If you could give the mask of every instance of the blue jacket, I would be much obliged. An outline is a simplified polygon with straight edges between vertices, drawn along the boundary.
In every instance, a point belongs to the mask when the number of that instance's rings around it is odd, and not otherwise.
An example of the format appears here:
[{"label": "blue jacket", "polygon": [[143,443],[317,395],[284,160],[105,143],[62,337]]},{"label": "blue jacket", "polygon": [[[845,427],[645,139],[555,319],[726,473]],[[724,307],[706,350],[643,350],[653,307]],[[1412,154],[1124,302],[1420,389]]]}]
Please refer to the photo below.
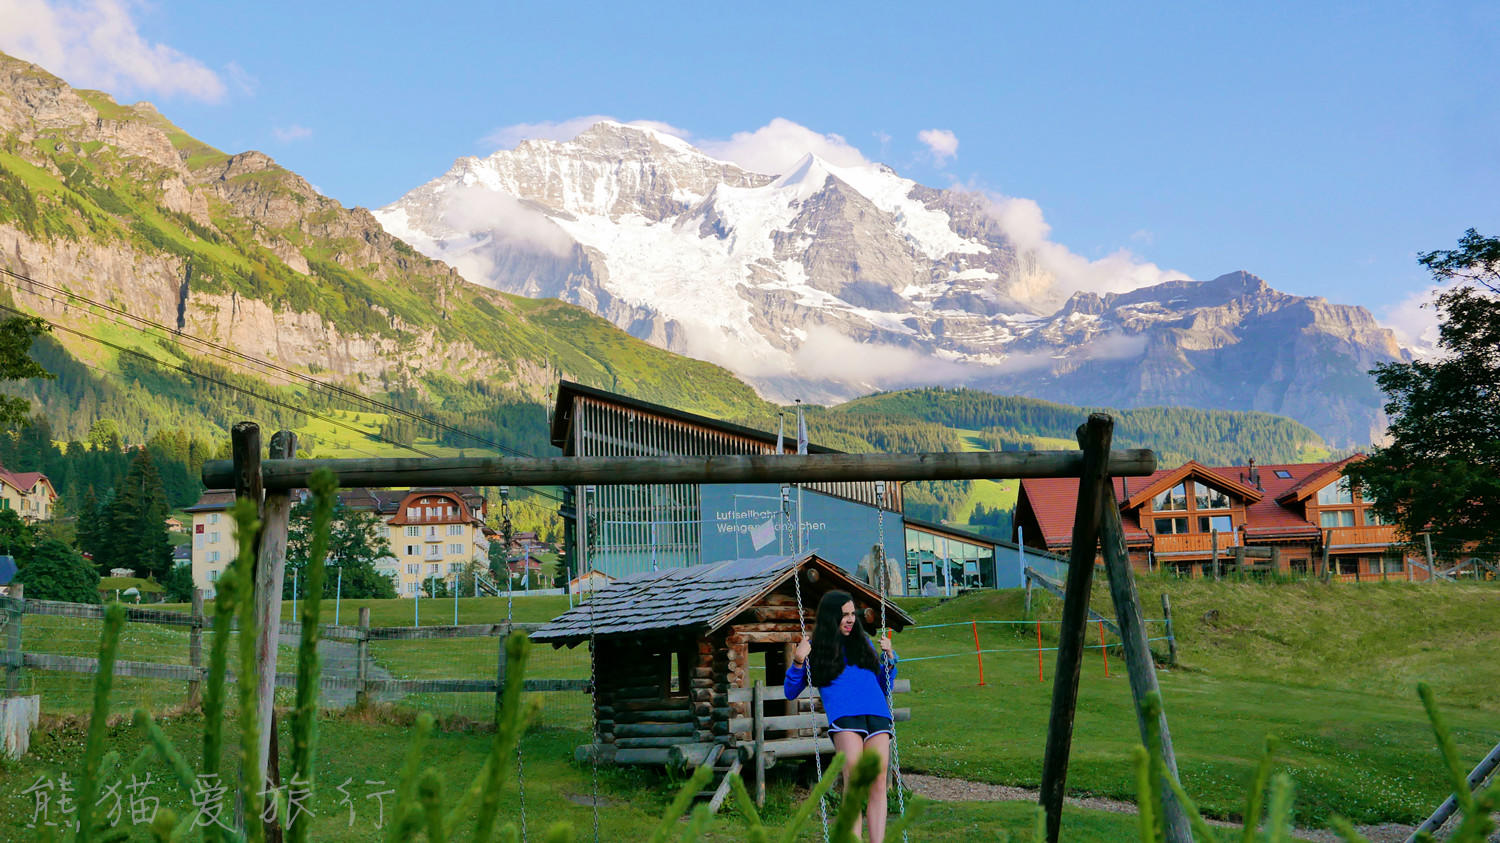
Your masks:
[{"label": "blue jacket", "polygon": [[[876,672],[850,664],[846,661],[844,669],[831,683],[818,689],[830,723],[848,715],[873,715],[892,718],[891,710],[886,697],[886,667],[882,664]],[[796,699],[808,685],[808,667],[788,666],[784,682],[784,689],[787,699]],[[894,680],[897,671],[893,653],[893,660],[889,667],[890,680]]]}]

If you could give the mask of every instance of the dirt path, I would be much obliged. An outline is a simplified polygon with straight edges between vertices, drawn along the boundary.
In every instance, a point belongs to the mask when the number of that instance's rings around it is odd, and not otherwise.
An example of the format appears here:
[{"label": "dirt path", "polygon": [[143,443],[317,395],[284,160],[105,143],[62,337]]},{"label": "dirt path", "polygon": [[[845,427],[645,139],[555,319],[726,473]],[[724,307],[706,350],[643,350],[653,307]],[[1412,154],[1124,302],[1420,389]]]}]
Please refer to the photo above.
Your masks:
[{"label": "dirt path", "polygon": [[[323,676],[354,677],[358,652],[358,643],[320,639],[317,644]],[[355,704],[356,691],[352,688],[331,688],[325,687],[320,690],[319,703],[322,708],[346,708]],[[371,658],[367,671],[367,678],[384,680],[395,678]],[[295,635],[282,634],[279,639],[281,646],[295,648],[300,645],[300,638]],[[394,702],[400,698],[400,694],[380,693],[374,695],[374,702]],[[290,667],[279,666],[279,670],[295,670],[295,660]]]},{"label": "dirt path", "polygon": [[[954,802],[967,801],[1037,801],[1040,791],[1019,787],[997,785],[919,774],[905,774],[902,779],[913,792],[936,801]],[[1370,826],[1359,826],[1358,830],[1373,843],[1403,843],[1416,828],[1397,824],[1381,824]],[[1138,810],[1134,803],[1098,797],[1069,797],[1065,799],[1067,805],[1109,812],[1135,814]],[[1295,837],[1317,843],[1341,843],[1342,838],[1330,830],[1294,829]],[[1215,826],[1239,828],[1239,824],[1210,819],[1208,823]]]}]

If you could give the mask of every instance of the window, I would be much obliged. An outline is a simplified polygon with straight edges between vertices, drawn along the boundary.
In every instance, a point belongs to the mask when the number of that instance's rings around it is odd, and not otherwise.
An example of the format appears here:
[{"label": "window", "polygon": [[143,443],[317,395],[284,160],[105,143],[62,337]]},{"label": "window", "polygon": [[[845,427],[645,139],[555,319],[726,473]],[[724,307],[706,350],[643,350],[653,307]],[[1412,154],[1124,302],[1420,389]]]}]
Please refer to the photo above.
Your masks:
[{"label": "window", "polygon": [[1208,509],[1227,509],[1231,506],[1228,494],[1199,482],[1195,482],[1196,502],[1196,508],[1201,510]]},{"label": "window", "polygon": [[194,547],[201,550],[205,545],[205,536],[201,534],[195,536],[194,541]]},{"label": "window", "polygon": [[434,525],[428,527],[427,537],[434,538],[438,536],[438,528]]},{"label": "window", "polygon": [[221,555],[219,551],[213,551],[207,554],[207,561],[210,563],[216,563],[220,561]]},{"label": "window", "polygon": [[419,555],[419,545],[414,545],[409,544],[405,546],[405,555]]},{"label": "window", "polygon": [[208,572],[208,581],[211,583],[216,583],[220,577],[222,571],[216,570],[212,570]]},{"label": "window", "polygon": [[410,563],[406,565],[406,573],[409,575],[416,575],[420,573],[420,564],[414,563]]},{"label": "window", "polygon": [[449,505],[446,509],[446,513],[448,517],[452,517],[456,515],[455,507]]},{"label": "window", "polygon": [[460,562],[449,563],[449,573],[458,573],[462,571],[464,564]]},{"label": "window", "polygon": [[1289,471],[1282,469],[1277,469],[1272,472],[1278,479],[1290,479],[1291,475]]},{"label": "window", "polygon": [[408,537],[417,537],[421,535],[421,530],[419,526],[409,525],[405,529],[405,535]]},{"label": "window", "polygon": [[1404,570],[1404,559],[1400,556],[1392,555],[1388,555],[1382,558],[1384,573],[1402,573]]},{"label": "window", "polygon": [[1369,526],[1382,525],[1387,524],[1374,509],[1366,508],[1364,511],[1364,523]]},{"label": "window", "polygon": [[457,536],[462,534],[463,529],[463,525],[459,524],[453,524],[448,526],[447,535],[452,536]]},{"label": "window", "polygon": [[1161,493],[1154,498],[1153,506],[1156,511],[1183,511],[1187,509],[1187,498],[1185,484],[1179,484],[1174,487]]},{"label": "window", "polygon": [[1317,495],[1318,504],[1323,505],[1353,504],[1352,492],[1347,478],[1342,478],[1335,483],[1329,484],[1320,489]]},{"label": "window", "polygon": [[1179,534],[1184,534],[1188,532],[1188,519],[1184,517],[1182,518],[1161,518],[1155,519],[1155,530],[1158,535]]},{"label": "window", "polygon": [[209,516],[209,524],[215,524],[219,523],[220,513],[211,513]]},{"label": "window", "polygon": [[407,514],[408,518],[419,518],[421,511],[419,507],[407,507]]},{"label": "window", "polygon": [[1320,526],[1325,528],[1338,527],[1354,527],[1354,510],[1345,510],[1333,510],[1320,513]]},{"label": "window", "polygon": [[429,545],[427,555],[428,558],[439,558],[442,554],[440,545]]},{"label": "window", "polygon": [[1198,520],[1200,533],[1210,533],[1216,531],[1220,533],[1233,533],[1232,516],[1223,515],[1221,516],[1200,516]]},{"label": "window", "polygon": [[463,553],[463,545],[461,544],[453,543],[448,545],[448,553],[451,555],[455,555]]},{"label": "window", "polygon": [[431,564],[429,570],[429,574],[439,574],[440,565],[438,564]]}]

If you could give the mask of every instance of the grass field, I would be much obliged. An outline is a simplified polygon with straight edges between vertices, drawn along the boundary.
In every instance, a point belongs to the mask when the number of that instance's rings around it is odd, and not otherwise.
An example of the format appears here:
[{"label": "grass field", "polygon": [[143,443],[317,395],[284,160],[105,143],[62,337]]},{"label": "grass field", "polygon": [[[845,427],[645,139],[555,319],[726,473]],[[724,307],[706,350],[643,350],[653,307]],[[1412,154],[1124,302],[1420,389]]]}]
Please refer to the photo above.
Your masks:
[{"label": "grass field", "polygon": [[[1500,638],[1492,623],[1500,589],[1485,585],[1359,585],[1212,583],[1144,577],[1139,582],[1147,617],[1159,617],[1159,593],[1171,593],[1181,666],[1159,674],[1182,777],[1189,792],[1212,815],[1233,819],[1242,808],[1244,788],[1267,733],[1281,738],[1278,764],[1296,783],[1297,825],[1318,828],[1335,812],[1361,823],[1419,821],[1445,794],[1438,754],[1413,688],[1419,678],[1433,684],[1468,764],[1500,740],[1500,697],[1492,655]],[[978,686],[971,620],[1017,620],[1025,615],[1020,591],[901,601],[921,625],[954,623],[960,626],[908,630],[897,638],[914,718],[900,729],[903,769],[999,784],[1037,786],[1056,654],[1043,652],[1045,681],[1037,681],[1035,625],[982,625],[982,648],[1015,651],[985,654],[985,686]],[[1068,783],[1070,792],[1134,799],[1128,752],[1139,742],[1122,660],[1112,651],[1108,679],[1098,649],[1086,654]],[[587,833],[592,821],[588,809],[575,804],[590,790],[590,770],[571,761],[572,748],[588,739],[587,696],[538,694],[542,712],[523,746],[532,829],[563,817]],[[386,724],[338,714],[324,722],[319,776],[323,782],[394,778],[408,733],[397,711]],[[374,658],[396,677],[493,676],[494,639],[378,642]],[[600,791],[609,802],[602,839],[637,839],[664,805],[673,780],[662,773],[605,770]],[[1029,840],[1029,805],[957,803],[934,806],[917,840],[968,840],[1003,828]],[[37,750],[23,762],[0,764],[0,780],[13,794],[78,755],[82,732],[59,725],[38,736]],[[477,770],[488,737],[458,730],[437,735],[426,756],[454,788]],[[1132,828],[1133,818],[1069,809],[1069,839],[1119,839]],[[586,652],[536,647],[532,676],[585,676]],[[411,601],[348,601],[339,612],[347,624],[368,604],[375,625],[410,625]],[[520,621],[544,621],[567,608],[565,596],[514,599],[513,616]],[[504,618],[504,598],[467,598],[458,601],[460,624]],[[329,803],[320,830],[343,839],[376,839],[376,830],[342,825],[348,810]],[[128,641],[122,659],[155,647],[176,651],[172,628],[130,626],[151,640]],[[793,806],[790,781],[774,785],[767,818],[783,823]],[[453,623],[451,599],[422,602],[422,625]],[[192,738],[202,721],[190,714],[173,723],[179,746],[196,751]],[[23,800],[12,797],[0,809],[0,824],[13,829]],[[136,733],[121,727],[114,738],[127,756],[142,744]],[[1055,619],[1061,602],[1038,596],[1035,618]],[[134,696],[149,704],[154,698],[124,685],[118,711]],[[1095,609],[1111,616],[1106,593],[1094,594]],[[1043,647],[1055,646],[1054,626],[1043,624]],[[739,839],[722,820],[713,839]],[[474,717],[483,718],[486,701],[476,701]]]}]

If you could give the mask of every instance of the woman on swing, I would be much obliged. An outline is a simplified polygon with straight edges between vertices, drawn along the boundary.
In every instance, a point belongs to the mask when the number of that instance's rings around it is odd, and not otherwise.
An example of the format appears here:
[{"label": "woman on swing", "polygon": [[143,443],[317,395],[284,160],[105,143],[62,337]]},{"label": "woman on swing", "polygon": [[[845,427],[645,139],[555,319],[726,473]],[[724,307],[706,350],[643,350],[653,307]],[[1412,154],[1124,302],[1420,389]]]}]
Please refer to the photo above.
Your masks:
[{"label": "woman on swing", "polygon": [[[793,662],[786,672],[784,688],[787,699],[795,699],[809,683],[818,688],[830,723],[829,732],[836,750],[845,753],[844,784],[846,792],[854,764],[866,748],[878,753],[881,769],[870,792],[866,812],[870,843],[882,843],[887,819],[886,776],[892,732],[892,715],[887,696],[887,681],[894,681],[897,660],[888,637],[879,639],[880,655],[856,618],[856,607],[849,593],[830,590],[819,603],[811,642],[804,636],[793,652]],[[860,830],[858,822],[855,827],[856,836]]]}]

